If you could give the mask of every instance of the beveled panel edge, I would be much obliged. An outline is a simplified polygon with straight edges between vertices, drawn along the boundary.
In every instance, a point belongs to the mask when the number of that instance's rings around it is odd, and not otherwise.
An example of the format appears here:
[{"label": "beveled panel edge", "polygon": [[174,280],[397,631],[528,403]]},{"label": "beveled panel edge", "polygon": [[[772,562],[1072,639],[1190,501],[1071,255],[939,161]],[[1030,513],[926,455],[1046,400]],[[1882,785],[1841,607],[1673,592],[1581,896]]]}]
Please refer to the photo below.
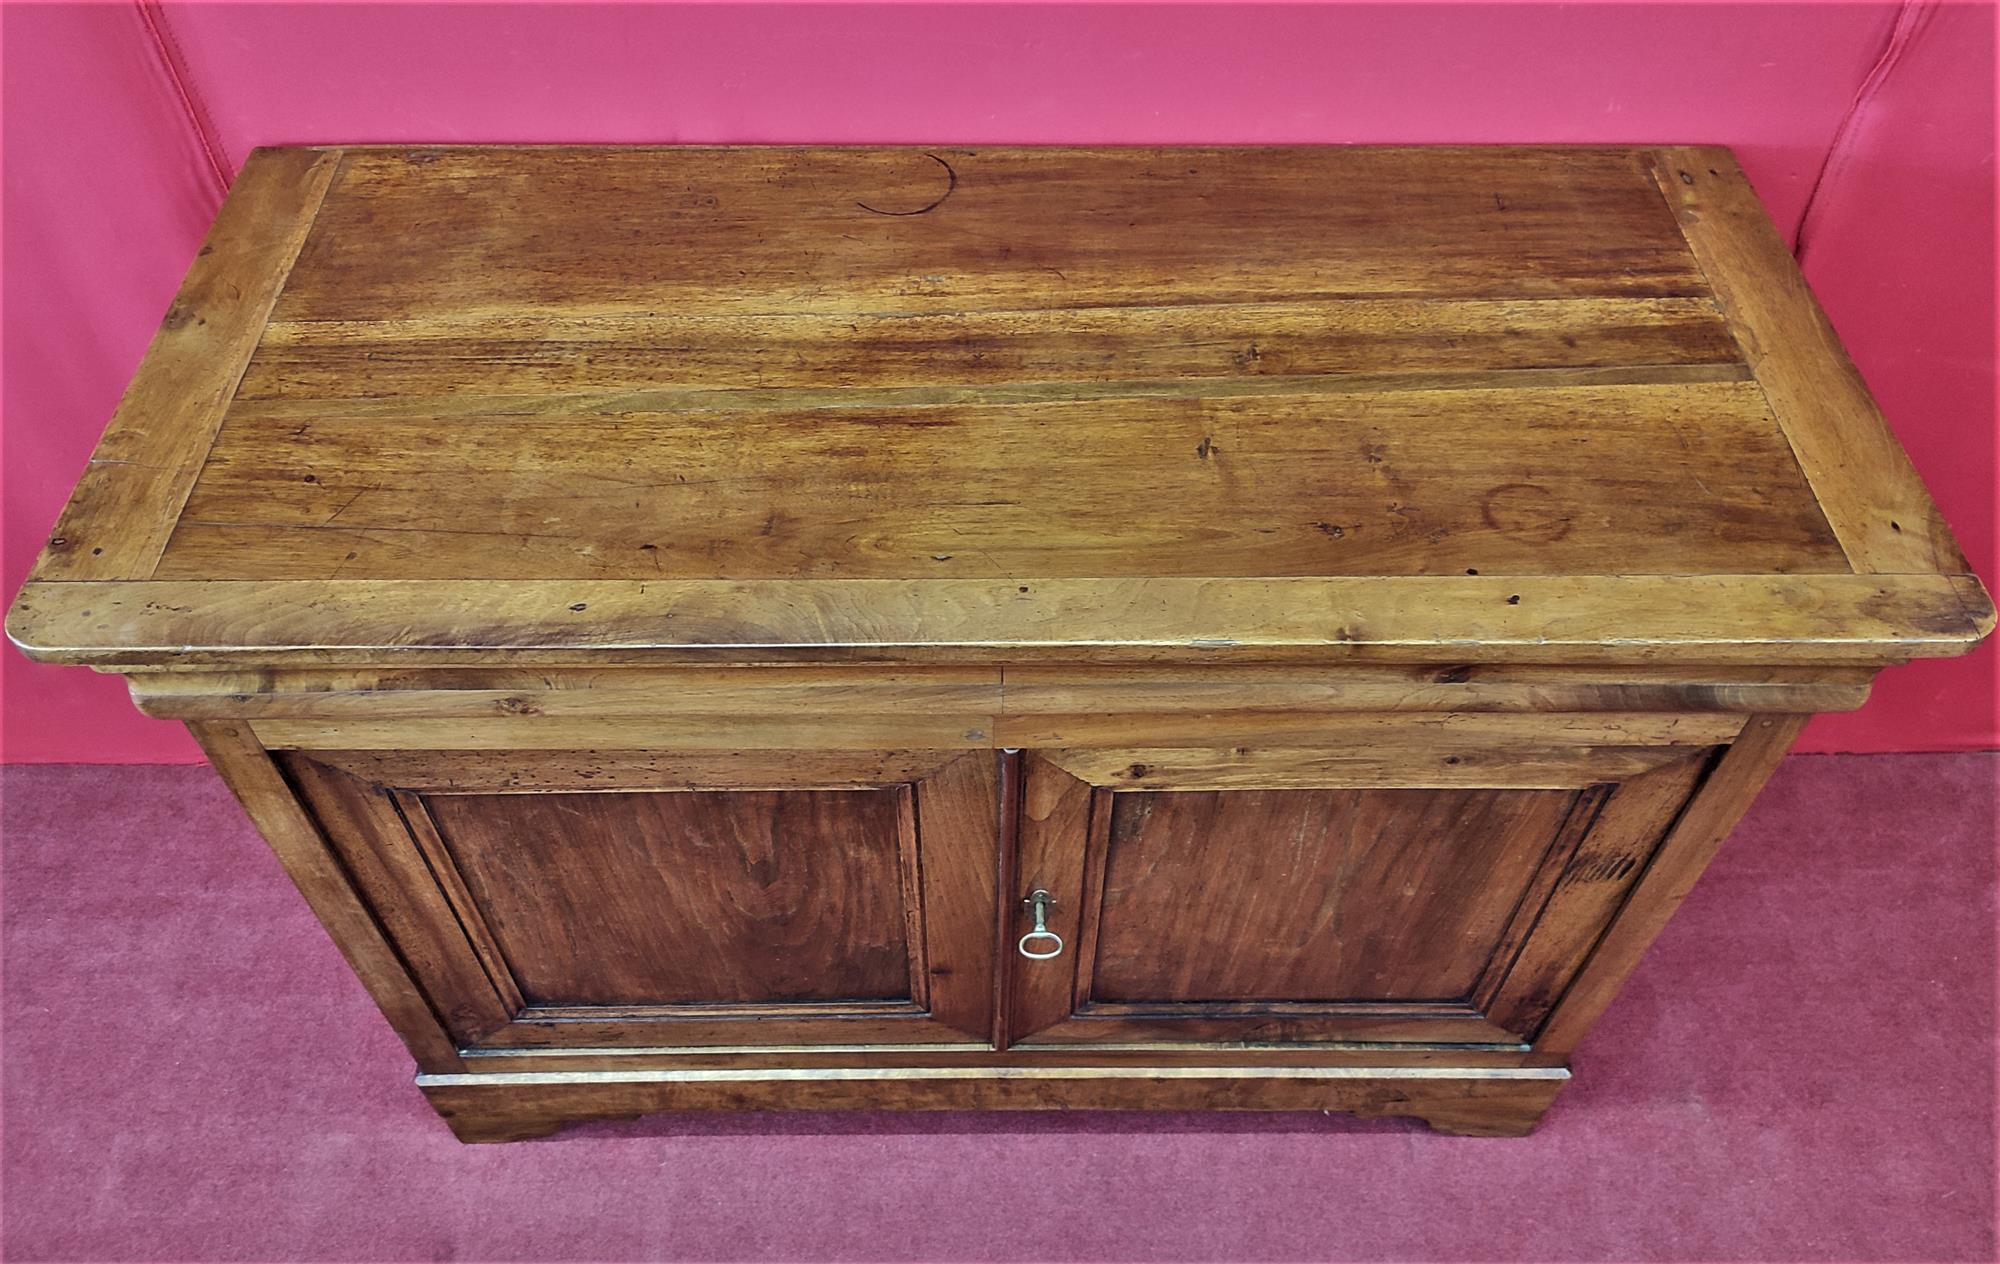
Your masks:
[{"label": "beveled panel edge", "polygon": [[1810,716],[1751,717],[1741,737],[1718,757],[1660,839],[1619,908],[1534,1035],[1534,1062],[1561,1066],[1613,1000],[1806,726]]},{"label": "beveled panel edge", "polygon": [[1966,573],[1969,566],[1951,531],[1844,347],[1773,222],[1728,148],[1687,146],[1650,150],[1652,173],[1790,444],[1827,521],[1857,573]]},{"label": "beveled panel edge", "polygon": [[1185,1013],[1169,1014],[1164,1008],[1136,1016],[1081,1011],[1011,1047],[1010,1051],[1059,1049],[1075,1043],[1101,1047],[1108,1043],[1138,1043],[1153,1039],[1192,1043],[1224,1044],[1248,1022],[1267,1038],[1290,1043],[1289,1038],[1393,1047],[1402,1044],[1471,1046],[1483,1049],[1514,1048],[1515,1037],[1469,1009],[1462,1012],[1400,1015],[1364,1012],[1377,1007],[1365,1004],[1342,1016],[1329,1006],[1312,1013],[1210,1017],[1191,1004]]},{"label": "beveled panel edge", "polygon": [[543,1049],[558,1051],[572,1047],[618,1047],[622,1040],[636,1047],[671,1046],[696,1050],[706,1046],[738,1047],[768,1034],[773,1023],[781,1023],[800,1043],[863,1044],[889,1049],[904,1043],[932,1046],[962,1037],[964,1033],[940,1020],[935,1013],[906,1003],[890,1010],[860,1001],[849,1007],[822,1004],[794,1013],[769,1010],[752,1015],[746,1008],[736,1013],[627,1016],[616,1010],[603,1019],[555,1019],[525,1015],[464,1047],[462,1054],[491,1053],[507,1049]]},{"label": "beveled panel edge", "polygon": [[188,724],[189,732],[273,852],[286,873],[389,1024],[424,1071],[442,1071],[462,1068],[456,1043],[446,1023],[335,850],[324,827],[287,777],[244,725],[214,720]]},{"label": "beveled panel edge", "polygon": [[248,156],[30,574],[31,581],[136,579],[151,575],[165,549],[277,300],[345,154],[341,148],[259,148]]},{"label": "beveled panel edge", "polygon": [[928,1015],[927,1005],[913,998],[837,998],[813,997],[782,1001],[730,1001],[700,1000],[648,1003],[525,1003],[515,1015],[515,1022],[551,1028],[580,1024],[616,1024],[651,1022],[675,1024],[736,1019],[803,1018],[876,1018],[921,1017]]},{"label": "beveled panel edge", "polygon": [[1402,1041],[1328,1041],[1271,1043],[1153,1040],[1039,1045],[1016,1043],[1004,1050],[971,1041],[888,1046],[861,1044],[686,1046],[509,1047],[463,1051],[464,1073],[572,1070],[594,1071],[827,1066],[874,1067],[921,1066],[1103,1065],[1414,1066],[1527,1066],[1533,1047],[1522,1042],[1496,1045]]},{"label": "beveled panel edge", "polygon": [[1885,664],[1964,653],[1994,628],[1994,606],[1975,576],[1930,574],[1001,580],[30,582],[9,611],[7,634],[31,659],[117,668],[170,664],[243,666],[857,661],[877,663],[1400,662]]}]

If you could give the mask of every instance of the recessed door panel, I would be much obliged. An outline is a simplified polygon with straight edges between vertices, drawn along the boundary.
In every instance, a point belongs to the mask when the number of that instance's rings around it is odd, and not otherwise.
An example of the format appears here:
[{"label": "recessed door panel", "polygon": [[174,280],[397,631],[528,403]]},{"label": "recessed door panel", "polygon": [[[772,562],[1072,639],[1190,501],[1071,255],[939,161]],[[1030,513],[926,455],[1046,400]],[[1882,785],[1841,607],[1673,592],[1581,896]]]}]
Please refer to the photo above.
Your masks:
[{"label": "recessed door panel", "polygon": [[598,1047],[991,1041],[994,879],[999,852],[996,756],[987,752],[787,760],[785,752],[735,752],[731,756],[628,753],[602,761],[585,752],[298,752],[283,757],[288,773],[449,1027],[465,1046]]},{"label": "recessed door panel", "polygon": [[867,790],[712,791],[418,796],[527,1004],[551,1006],[630,1006],[687,1003],[909,1000],[920,993],[921,955],[912,971],[910,925],[920,906],[914,887],[916,839],[908,786]]},{"label": "recessed door panel", "polygon": [[1239,1001],[1309,1002],[1337,998],[1449,1002],[1469,995],[1579,793],[1555,790],[1392,790],[1154,791],[1111,795],[1092,983],[1093,1000],[1116,1003]]},{"label": "recessed door panel", "polygon": [[[1216,1044],[1370,1042],[1516,1045],[1529,1042],[1621,904],[1711,759],[1709,747],[1631,751],[1622,780],[1604,780],[1601,752],[1543,750],[1498,786],[1354,784],[1383,770],[1349,772],[1328,752],[1306,749],[1127,761],[1116,752],[1046,752],[1025,759],[1015,898],[1043,891],[1039,914],[1064,951],[1034,961],[1017,951],[1007,960],[1008,1040],[1019,1043],[1120,1043],[1151,1040]],[[1144,767],[1145,786],[1095,780],[1091,773]],[[1158,785],[1163,765],[1187,788]]]}]

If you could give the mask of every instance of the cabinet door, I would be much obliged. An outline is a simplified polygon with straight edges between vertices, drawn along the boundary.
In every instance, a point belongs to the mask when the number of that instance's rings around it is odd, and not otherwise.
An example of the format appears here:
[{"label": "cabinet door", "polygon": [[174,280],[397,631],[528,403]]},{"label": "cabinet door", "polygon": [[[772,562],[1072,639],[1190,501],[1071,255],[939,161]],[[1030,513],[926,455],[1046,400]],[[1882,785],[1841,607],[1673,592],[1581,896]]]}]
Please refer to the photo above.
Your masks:
[{"label": "cabinet door", "polygon": [[[1517,1045],[1530,1041],[1629,891],[1714,753],[1706,749],[1538,751],[1531,766],[1510,769],[1443,754],[1437,784],[1395,784],[1364,751],[1052,752],[1026,757],[1014,899],[1047,891],[1046,923],[1064,951],[1041,961],[1010,953],[1008,1039],[1017,1042],[1232,1042],[1395,1041]],[[1405,781],[1426,781],[1422,757],[1404,752],[1414,763]],[[1038,937],[1025,948],[1046,953],[1056,941]],[[1024,907],[1016,935],[1032,927]]]},{"label": "cabinet door", "polygon": [[461,1047],[542,1046],[586,1047],[991,1041],[995,874],[999,856],[995,756],[989,752],[890,755],[759,752],[675,756],[632,752],[294,752],[282,758],[291,779]]}]

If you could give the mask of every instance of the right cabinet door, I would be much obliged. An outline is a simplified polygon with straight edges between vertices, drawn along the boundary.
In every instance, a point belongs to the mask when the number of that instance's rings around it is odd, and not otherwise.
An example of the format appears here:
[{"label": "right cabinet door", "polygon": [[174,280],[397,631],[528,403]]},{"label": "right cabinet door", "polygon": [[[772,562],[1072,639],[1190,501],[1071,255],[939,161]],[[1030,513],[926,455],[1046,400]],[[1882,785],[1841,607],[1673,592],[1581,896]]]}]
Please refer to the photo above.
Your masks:
[{"label": "right cabinet door", "polygon": [[[1045,892],[1041,916],[1063,950],[1034,960],[1010,945],[1007,1036],[1011,1043],[1276,1043],[1344,1041],[1519,1045],[1531,1041],[1640,875],[1717,752],[1714,747],[1541,752],[1526,764],[1439,756],[1440,785],[1396,784],[1429,780],[1421,755],[1406,775],[1374,778],[1351,751],[1048,751],[1025,756],[1014,900]],[[1012,939],[1032,928],[1032,903],[1021,904]],[[1046,955],[1056,940],[1040,936],[1024,948]]]}]

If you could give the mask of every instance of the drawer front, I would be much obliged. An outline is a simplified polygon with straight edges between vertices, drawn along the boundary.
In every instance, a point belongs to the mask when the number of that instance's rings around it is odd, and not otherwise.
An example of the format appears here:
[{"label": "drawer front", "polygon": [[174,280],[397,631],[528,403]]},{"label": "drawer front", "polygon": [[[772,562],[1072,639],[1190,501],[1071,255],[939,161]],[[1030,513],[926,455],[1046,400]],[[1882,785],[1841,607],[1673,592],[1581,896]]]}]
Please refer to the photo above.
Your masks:
[{"label": "drawer front", "polygon": [[[1016,1043],[1171,1041],[1200,1043],[1393,1042],[1516,1045],[1530,1042],[1625,899],[1716,753],[1713,747],[1535,747],[1531,757],[1426,750],[1418,733],[1397,752],[1310,749],[1031,753],[1025,763],[1015,884],[1021,894],[1049,893],[1043,918],[1065,951],[1041,960],[1014,951],[1007,962],[1008,1038]],[[1027,949],[1046,952],[1055,940],[1035,939]]]},{"label": "drawer front", "polygon": [[456,1039],[463,1048],[952,1043],[991,1041],[995,871],[998,855],[996,756],[987,752],[836,755],[771,751],[673,756],[646,752],[295,751],[280,757],[288,775]]}]

